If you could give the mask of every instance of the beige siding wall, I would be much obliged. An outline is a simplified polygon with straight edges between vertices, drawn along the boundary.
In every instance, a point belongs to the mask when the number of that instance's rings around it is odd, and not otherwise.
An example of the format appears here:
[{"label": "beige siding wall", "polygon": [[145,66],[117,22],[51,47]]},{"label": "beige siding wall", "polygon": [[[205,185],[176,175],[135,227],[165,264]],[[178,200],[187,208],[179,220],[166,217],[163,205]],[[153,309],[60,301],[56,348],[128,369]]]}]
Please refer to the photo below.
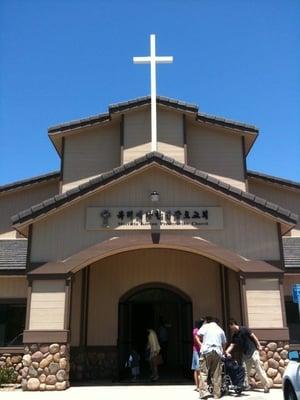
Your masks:
[{"label": "beige siding wall", "polygon": [[64,329],[65,298],[65,284],[64,280],[37,280],[33,281],[30,307],[29,324],[29,330],[57,330]]},{"label": "beige siding wall", "polygon": [[[141,207],[147,206],[154,207],[149,199],[149,195],[152,190],[158,190],[161,199],[157,206],[219,206],[223,207],[224,221],[224,229],[212,231],[180,231],[180,235],[192,235],[196,234],[217,244],[235,251],[243,256],[255,259],[275,260],[280,258],[276,223],[234,203],[193,185],[184,179],[176,177],[155,166],[138,175],[131,177],[109,189],[94,195],[73,206],[67,208],[42,221],[34,224],[32,244],[32,261],[46,261],[63,259],[89,246],[116,235],[116,231],[85,231],[86,207],[91,206],[124,207],[136,206]],[[118,231],[118,236],[129,235],[130,231],[122,232]]]},{"label": "beige siding wall", "polygon": [[102,173],[110,170],[120,165],[120,123],[118,121],[105,125],[102,127],[96,127],[83,130],[80,134],[69,135],[65,139],[63,178],[63,183],[62,192],[68,190]]},{"label": "beige siding wall", "polygon": [[281,298],[278,279],[246,279],[246,296],[249,324],[250,328],[279,328],[283,327],[283,318],[281,304]]},{"label": "beige siding wall", "polygon": [[183,117],[182,113],[180,113],[168,110],[162,108],[158,108],[158,120],[157,124],[158,136],[158,152],[165,154],[169,157],[173,158],[180,162],[184,163],[183,131]]},{"label": "beige siding wall", "polygon": [[80,339],[80,323],[82,318],[81,313],[81,299],[82,277],[82,270],[73,276],[72,281],[71,307],[70,316],[71,314],[70,322],[71,340],[70,342],[71,346],[78,346]]},{"label": "beige siding wall", "polygon": [[151,152],[151,119],[149,106],[140,110],[136,110],[132,112],[126,113],[124,120],[124,143],[123,162],[126,163],[131,161],[146,154],[147,153]]},{"label": "beige siding wall", "polygon": [[[124,123],[124,164],[144,155],[149,152],[151,152],[151,120],[150,105],[140,110],[135,110],[125,114]],[[157,151],[158,151],[181,162],[184,162],[183,138],[183,125],[182,114],[175,111],[171,111],[159,106],[158,105],[157,114],[157,134],[158,138]]]},{"label": "beige siding wall", "polygon": [[53,196],[58,193],[58,180],[53,181],[41,183],[29,186],[26,188],[21,189],[8,193],[0,195],[0,239],[9,238],[16,238],[16,232],[11,226],[11,217],[19,212],[39,203],[44,200]]},{"label": "beige siding wall", "polygon": [[215,128],[208,128],[189,121],[187,125],[187,163],[190,165],[217,177],[231,185],[238,187],[243,190],[245,189],[242,143],[242,137],[238,135],[222,131]]},{"label": "beige siding wall", "polygon": [[27,298],[27,289],[28,285],[27,280],[24,276],[24,278],[10,277],[1,277],[0,280],[0,298]]},{"label": "beige siding wall", "polygon": [[300,189],[296,190],[291,189],[287,189],[282,186],[274,184],[269,183],[265,183],[260,180],[253,179],[249,178],[248,181],[249,188],[249,192],[253,193],[261,197],[290,210],[299,216],[298,223],[296,227],[292,232],[292,236],[300,236]]},{"label": "beige siding wall", "polygon": [[[198,320],[200,316],[208,314],[216,315],[221,319],[220,277],[218,264],[205,258],[193,254],[171,250],[149,249],[125,253],[102,260],[92,266],[90,272],[90,289],[88,323],[88,345],[116,345],[118,328],[118,303],[121,296],[131,289],[142,284],[154,282],[165,283],[179,289],[191,297],[193,308],[193,317]],[[72,332],[72,336],[78,337],[78,332]],[[72,314],[72,318],[79,318],[77,314]]]}]

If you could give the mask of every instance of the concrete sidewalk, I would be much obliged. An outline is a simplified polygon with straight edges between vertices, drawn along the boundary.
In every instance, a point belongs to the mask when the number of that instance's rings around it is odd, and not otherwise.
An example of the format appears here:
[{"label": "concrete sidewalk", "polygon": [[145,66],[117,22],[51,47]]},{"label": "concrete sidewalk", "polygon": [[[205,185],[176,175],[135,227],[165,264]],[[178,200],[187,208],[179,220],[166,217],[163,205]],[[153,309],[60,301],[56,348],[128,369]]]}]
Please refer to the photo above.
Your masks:
[{"label": "concrete sidewalk", "polygon": [[[0,396],[1,400],[46,400],[50,399],[61,400],[144,400],[198,400],[199,396],[192,385],[162,386],[130,386],[94,386],[74,387],[62,392],[23,392],[19,390],[8,392],[0,392]],[[268,395],[260,391],[250,391],[244,392],[240,398],[246,400],[283,400],[282,389],[272,389]],[[225,400],[237,398],[235,394],[221,398]]]}]

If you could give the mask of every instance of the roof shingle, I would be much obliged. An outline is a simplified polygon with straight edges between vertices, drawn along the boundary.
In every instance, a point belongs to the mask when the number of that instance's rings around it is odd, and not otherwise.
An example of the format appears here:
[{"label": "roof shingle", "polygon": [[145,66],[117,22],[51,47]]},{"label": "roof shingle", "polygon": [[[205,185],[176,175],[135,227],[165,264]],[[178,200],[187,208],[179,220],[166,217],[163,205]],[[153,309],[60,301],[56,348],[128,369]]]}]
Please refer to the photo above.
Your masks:
[{"label": "roof shingle", "polygon": [[[109,104],[108,113],[103,113],[77,120],[72,121],[49,127],[48,132],[51,136],[65,131],[93,125],[110,120],[112,114],[123,112],[130,109],[147,105],[151,103],[151,96],[144,96],[146,97],[141,97],[131,100],[110,105]],[[239,129],[251,133],[257,134],[259,130],[256,126],[215,116],[200,112],[197,105],[166,97],[161,96],[157,96],[157,104],[165,105],[165,106],[187,112],[195,113],[198,120],[203,122],[212,123],[236,129]]]},{"label": "roof shingle", "polygon": [[27,249],[27,239],[4,239],[0,241],[0,270],[25,270],[26,265]]},{"label": "roof shingle", "polygon": [[291,187],[296,189],[300,189],[300,182],[293,181],[282,178],[281,178],[274,176],[268,175],[264,173],[253,171],[248,170],[247,173],[248,177],[256,179],[260,179],[265,181],[269,181],[269,182],[281,185]]},{"label": "roof shingle", "polygon": [[156,152],[152,152],[142,157],[128,163],[119,168],[108,172],[62,194],[56,196],[17,214],[12,217],[13,224],[18,224],[25,223],[60,206],[107,184],[136,170],[152,163],[157,163],[209,187],[214,189],[232,198],[237,199],[241,202],[282,220],[290,224],[296,224],[298,217],[290,211],[283,208],[275,204],[269,202],[254,195],[250,197],[248,194],[233,186],[226,187],[223,182],[209,175],[197,170],[188,168],[183,164],[160,153]]},{"label": "roof shingle", "polygon": [[283,237],[283,246],[285,265],[286,268],[300,268],[300,237]]},{"label": "roof shingle", "polygon": [[60,176],[60,171],[56,171],[52,172],[34,177],[29,178],[11,183],[0,186],[0,193],[5,192],[23,187],[27,186],[54,179],[58,179]]}]

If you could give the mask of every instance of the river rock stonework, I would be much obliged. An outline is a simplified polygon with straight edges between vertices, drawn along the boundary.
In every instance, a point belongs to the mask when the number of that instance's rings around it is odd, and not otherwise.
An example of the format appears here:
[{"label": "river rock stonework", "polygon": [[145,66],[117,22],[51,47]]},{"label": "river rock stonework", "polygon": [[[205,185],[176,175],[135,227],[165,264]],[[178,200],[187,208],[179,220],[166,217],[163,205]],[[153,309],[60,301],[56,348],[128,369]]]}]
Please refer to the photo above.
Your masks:
[{"label": "river rock stonework", "polygon": [[23,390],[32,391],[42,391],[65,390],[70,386],[69,381],[69,345],[53,343],[51,344],[36,344],[26,345],[22,361],[23,367],[21,371],[22,381],[21,380]]},{"label": "river rock stonework", "polygon": [[[289,342],[278,341],[266,342],[260,341],[263,348],[260,354],[260,358],[269,380],[270,386],[276,388],[282,387],[282,379],[284,371],[289,361],[288,358],[289,346]],[[255,387],[260,387],[260,383],[256,374],[256,372],[253,368],[251,372],[250,384]]]},{"label": "river rock stonework", "polygon": [[0,367],[10,368],[14,370],[14,375],[13,382],[11,383],[16,383],[20,384],[22,381],[22,376],[23,362],[22,363],[23,351],[22,353],[21,350],[19,354],[7,352],[0,354]]}]

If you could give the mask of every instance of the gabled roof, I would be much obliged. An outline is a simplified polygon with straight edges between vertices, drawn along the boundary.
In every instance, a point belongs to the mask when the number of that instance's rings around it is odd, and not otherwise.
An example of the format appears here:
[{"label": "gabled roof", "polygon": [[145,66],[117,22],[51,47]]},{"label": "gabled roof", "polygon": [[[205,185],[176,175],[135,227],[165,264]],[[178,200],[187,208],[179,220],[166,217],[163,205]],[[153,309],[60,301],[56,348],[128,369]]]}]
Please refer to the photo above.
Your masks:
[{"label": "gabled roof", "polygon": [[31,223],[35,218],[57,209],[66,204],[91,193],[97,189],[102,188],[120,178],[125,177],[131,173],[135,172],[144,167],[155,163],[194,181],[224,195],[228,198],[234,200],[255,210],[276,218],[290,227],[297,223],[297,216],[290,211],[250,193],[243,191],[192,167],[188,166],[157,152],[153,152],[146,155],[112,170],[88,181],[87,182],[64,193],[55,196],[19,213],[11,218],[16,228],[18,225]]},{"label": "gabled roof", "polygon": [[252,171],[248,170],[247,173],[248,177],[255,179],[263,180],[263,181],[284,186],[295,189],[300,189],[300,182],[293,181],[273,176],[263,173],[255,171]]},{"label": "gabled roof", "polygon": [[[121,113],[150,104],[151,100],[151,96],[144,96],[128,101],[109,105],[108,112],[106,113],[98,114],[87,118],[76,120],[50,127],[49,126],[48,133],[50,138],[59,154],[61,154],[62,148],[61,140],[65,133],[79,129],[98,125],[110,121],[113,115]],[[199,112],[199,109],[197,105],[166,97],[157,96],[157,103],[161,105],[187,113],[194,114],[196,120],[201,123],[207,124],[211,124],[237,131],[247,137],[246,146],[247,154],[255,141],[259,131],[256,126],[247,124]]]},{"label": "gabled roof", "polygon": [[290,269],[295,268],[299,268],[300,270],[300,237],[284,237],[283,240],[283,247],[284,255],[285,267]]},{"label": "gabled roof", "polygon": [[[123,112],[131,109],[145,105],[151,105],[151,96],[145,96],[143,97],[135,98],[135,99],[123,102],[113,104],[109,105],[109,113]],[[157,96],[157,103],[167,106],[167,107],[177,109],[181,111],[191,112],[193,113],[198,112],[198,105],[167,97]]]},{"label": "gabled roof", "polygon": [[61,176],[59,171],[55,171],[49,173],[30,178],[18,181],[4,185],[0,186],[0,194],[6,192],[22,188],[43,182],[52,180],[57,179]]},{"label": "gabled roof", "polygon": [[26,264],[27,250],[27,239],[4,239],[0,241],[0,272],[11,273],[12,271],[16,272],[17,271],[25,271]]}]

